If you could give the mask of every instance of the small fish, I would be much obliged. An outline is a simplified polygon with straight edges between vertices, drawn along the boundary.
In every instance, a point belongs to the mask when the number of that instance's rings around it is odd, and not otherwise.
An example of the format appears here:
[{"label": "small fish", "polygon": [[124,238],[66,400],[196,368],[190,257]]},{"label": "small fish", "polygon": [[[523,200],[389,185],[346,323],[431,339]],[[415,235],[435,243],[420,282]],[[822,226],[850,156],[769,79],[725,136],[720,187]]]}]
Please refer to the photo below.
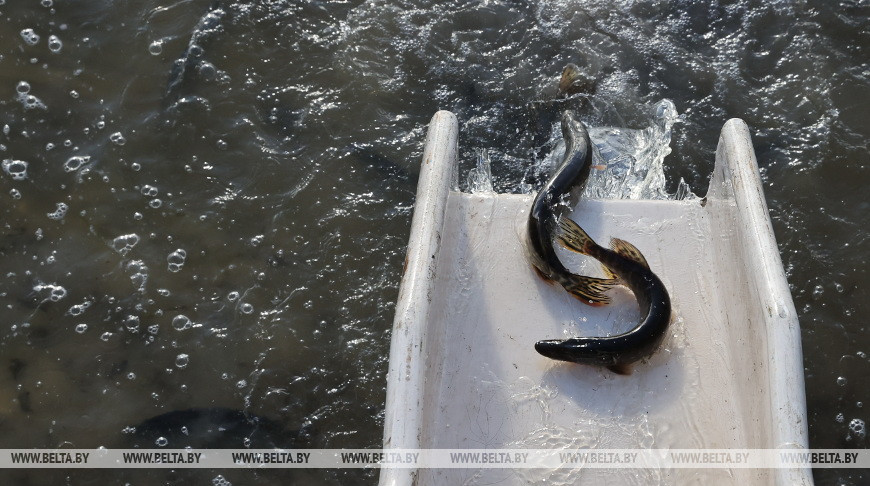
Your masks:
[{"label": "small fish", "polygon": [[568,63],[563,70],[558,87],[560,92],[569,95],[578,94],[584,94],[588,95],[594,93],[596,87],[594,79],[588,77],[576,64]]},{"label": "small fish", "polygon": [[600,262],[609,279],[596,279],[596,284],[587,286],[585,297],[598,304],[605,304],[610,301],[603,292],[615,285],[625,285],[633,292],[645,317],[634,329],[621,334],[605,337],[581,337],[562,340],[545,340],[535,343],[535,349],[542,355],[554,359],[590,365],[603,366],[618,374],[629,374],[631,364],[652,354],[659,347],[671,320],[671,305],[668,293],[663,283],[651,270],[644,256],[633,244],[617,238],[611,238],[610,249],[599,246],[575,221],[565,217],[558,222],[562,232],[558,238],[560,244],[572,251],[593,257]]},{"label": "small fish", "polygon": [[546,156],[545,151],[549,146],[548,142],[551,136],[551,129],[554,123],[558,122],[561,115],[566,109],[583,110],[588,104],[588,99],[596,90],[595,81],[576,65],[569,63],[564,68],[557,85],[557,91],[554,93],[552,88],[546,89],[541,98],[529,102],[526,107],[528,118],[528,129],[532,136],[532,145],[537,148],[539,157]]}]

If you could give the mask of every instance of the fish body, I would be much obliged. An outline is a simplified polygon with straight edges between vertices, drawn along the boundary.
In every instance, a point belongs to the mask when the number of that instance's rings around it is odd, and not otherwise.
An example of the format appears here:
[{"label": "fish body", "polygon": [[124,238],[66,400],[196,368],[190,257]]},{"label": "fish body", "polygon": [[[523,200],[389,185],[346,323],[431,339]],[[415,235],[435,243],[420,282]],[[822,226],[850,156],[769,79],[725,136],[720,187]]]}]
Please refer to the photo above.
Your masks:
[{"label": "fish body", "polygon": [[557,282],[568,290],[576,285],[578,276],[568,271],[558,258],[553,243],[558,220],[576,204],[584,188],[592,166],[592,156],[591,143],[586,129],[571,110],[567,110],[562,113],[561,127],[565,144],[565,153],[559,166],[534,199],[527,224],[527,234],[526,247],[528,256],[534,267],[541,277],[550,282]]},{"label": "fish body", "polygon": [[[601,284],[607,288],[616,285],[625,285],[634,293],[644,319],[633,329],[618,335],[603,337],[580,337],[561,340],[546,340],[537,342],[534,347],[540,354],[553,359],[606,367],[617,373],[629,374],[631,364],[652,354],[659,346],[665,335],[671,319],[671,302],[665,286],[650,268],[640,251],[630,243],[616,238],[612,238],[610,250],[594,242],[578,224],[566,217],[558,223],[563,232],[558,238],[560,243],[570,250],[593,257],[601,263],[609,278],[601,280]],[[605,297],[601,291],[595,298]]]}]

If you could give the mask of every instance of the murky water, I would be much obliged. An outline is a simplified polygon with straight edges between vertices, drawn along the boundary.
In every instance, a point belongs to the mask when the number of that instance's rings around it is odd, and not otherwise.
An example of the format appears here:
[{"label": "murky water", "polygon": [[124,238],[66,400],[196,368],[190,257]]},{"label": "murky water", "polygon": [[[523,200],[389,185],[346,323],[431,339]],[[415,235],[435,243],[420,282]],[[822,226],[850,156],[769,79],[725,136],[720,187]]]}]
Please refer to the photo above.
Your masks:
[{"label": "murky water", "polygon": [[[672,127],[672,152],[665,161],[668,190],[673,193],[682,177],[699,195],[705,191],[720,127],[730,117],[744,118],[752,130],[775,230],[802,323],[811,447],[867,447],[856,423],[867,420],[870,339],[866,330],[868,233],[867,175],[868,5],[859,1],[735,2],[582,1],[563,2],[282,1],[0,2],[0,225],[0,356],[0,432],[3,447],[121,447],[134,440],[129,428],[167,412],[207,407],[242,410],[281,425],[273,434],[309,447],[379,447],[390,329],[426,124],[436,109],[452,109],[460,119],[464,171],[475,165],[477,149],[488,151],[496,190],[518,192],[538,181],[530,167],[545,156],[551,127],[528,103],[547,98],[564,63],[577,62],[598,85],[583,119],[593,125],[645,128],[654,102],[671,98],[682,119]],[[15,483],[189,482],[211,485],[217,476],[234,484],[284,482],[300,474],[199,471],[19,473],[6,473]],[[374,483],[374,471],[307,472],[304,480],[328,484]],[[818,470],[818,484],[858,484],[867,478],[848,471]]]}]

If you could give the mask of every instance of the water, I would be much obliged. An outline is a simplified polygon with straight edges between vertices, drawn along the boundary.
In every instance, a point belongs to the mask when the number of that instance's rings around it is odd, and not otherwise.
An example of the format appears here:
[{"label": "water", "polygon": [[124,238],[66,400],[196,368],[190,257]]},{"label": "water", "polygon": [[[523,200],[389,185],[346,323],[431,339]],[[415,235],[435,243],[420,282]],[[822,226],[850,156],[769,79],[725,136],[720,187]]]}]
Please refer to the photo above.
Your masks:
[{"label": "water", "polygon": [[[671,152],[665,160],[666,192],[676,193],[682,178],[698,195],[705,192],[720,127],[731,116],[745,119],[752,131],[774,226],[802,326],[811,446],[818,448],[864,447],[870,341],[867,331],[867,175],[868,6],[860,2],[674,2],[640,1],[507,2],[449,1],[240,2],[204,0],[64,3],[0,1],[0,160],[6,161],[0,174],[0,304],[3,314],[0,343],[6,371],[0,375],[3,447],[119,447],[129,438],[124,429],[169,411],[199,407],[237,408],[280,423],[305,447],[379,447],[389,338],[426,124],[437,108],[455,111],[461,123],[462,173],[476,165],[479,149],[488,154],[496,192],[523,192],[541,181],[534,170],[548,154],[552,126],[531,115],[530,101],[547,99],[563,65],[575,61],[597,82],[597,91],[581,117],[595,127],[649,128],[650,110],[661,99],[671,99],[681,119],[671,127]],[[287,473],[234,471],[5,472],[9,484],[69,481],[82,484],[195,480],[201,484],[282,484],[288,477],[323,484],[374,484],[376,473],[358,470]],[[867,478],[848,470],[817,470],[818,484],[859,484]],[[181,314],[192,327],[172,325]]]}]

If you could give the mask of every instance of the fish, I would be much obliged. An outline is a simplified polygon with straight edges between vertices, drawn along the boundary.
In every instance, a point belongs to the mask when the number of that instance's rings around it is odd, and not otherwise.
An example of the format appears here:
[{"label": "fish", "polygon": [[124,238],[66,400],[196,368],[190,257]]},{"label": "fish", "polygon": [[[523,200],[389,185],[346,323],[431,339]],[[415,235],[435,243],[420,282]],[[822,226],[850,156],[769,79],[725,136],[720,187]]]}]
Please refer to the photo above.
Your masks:
[{"label": "fish", "polygon": [[278,422],[240,410],[218,407],[207,407],[176,410],[149,418],[136,425],[131,438],[133,447],[154,448],[158,440],[162,439],[169,447],[176,448],[190,447],[199,449],[213,448],[217,449],[236,448],[292,448],[300,438],[301,430],[287,430]]},{"label": "fish", "polygon": [[598,302],[604,279],[597,279],[572,273],[563,264],[557,255],[553,245],[554,235],[558,222],[565,213],[575,206],[584,189],[593,165],[592,145],[584,125],[578,119],[573,110],[564,110],[561,119],[561,128],[565,145],[565,153],[558,168],[534,198],[527,223],[526,253],[538,275],[546,281],[558,283],[574,296],[588,304]]},{"label": "fish", "polygon": [[[558,222],[562,233],[557,237],[560,244],[571,251],[592,257],[599,261],[609,278],[599,280],[599,284],[605,290],[616,285],[625,285],[632,291],[644,317],[636,327],[629,331],[616,335],[604,337],[579,337],[566,339],[538,341],[535,345],[536,352],[552,359],[605,367],[618,374],[630,374],[632,364],[653,354],[661,344],[671,321],[671,302],[667,289],[660,279],[651,269],[643,254],[633,244],[618,238],[611,238],[609,249],[599,245],[572,219],[565,217]],[[598,302],[609,302],[601,290],[598,295],[589,296]]]},{"label": "fish", "polygon": [[568,63],[564,68],[553,93],[553,87],[548,87],[539,99],[531,100],[525,108],[528,116],[528,132],[532,134],[532,144],[540,158],[544,157],[549,146],[548,142],[551,136],[551,129],[554,123],[558,123],[561,115],[566,109],[582,110],[589,106],[589,97],[596,91],[596,82],[583,69],[572,63]]},{"label": "fish", "polygon": [[[561,116],[561,128],[565,145],[565,153],[557,169],[534,198],[528,219],[525,246],[527,256],[537,274],[548,283],[557,283],[573,296],[587,305],[602,306],[612,302],[605,292],[618,285],[627,286],[634,294],[645,317],[633,330],[614,336],[543,340],[535,343],[536,351],[546,357],[557,360],[605,367],[618,374],[630,374],[632,364],[654,353],[661,343],[671,320],[671,307],[670,298],[664,285],[651,269],[642,253],[632,243],[616,238],[612,238],[610,250],[596,244],[577,223],[565,216],[577,203],[587,183],[591,170],[604,168],[593,164],[593,151],[588,132],[573,110],[563,109]],[[597,259],[601,263],[607,278],[600,278],[575,274],[566,268],[557,255],[553,243],[555,231],[559,228],[558,242],[568,249]],[[584,76],[576,65],[570,64],[564,68],[559,85],[560,95],[564,96],[594,89],[594,84]]]}]

